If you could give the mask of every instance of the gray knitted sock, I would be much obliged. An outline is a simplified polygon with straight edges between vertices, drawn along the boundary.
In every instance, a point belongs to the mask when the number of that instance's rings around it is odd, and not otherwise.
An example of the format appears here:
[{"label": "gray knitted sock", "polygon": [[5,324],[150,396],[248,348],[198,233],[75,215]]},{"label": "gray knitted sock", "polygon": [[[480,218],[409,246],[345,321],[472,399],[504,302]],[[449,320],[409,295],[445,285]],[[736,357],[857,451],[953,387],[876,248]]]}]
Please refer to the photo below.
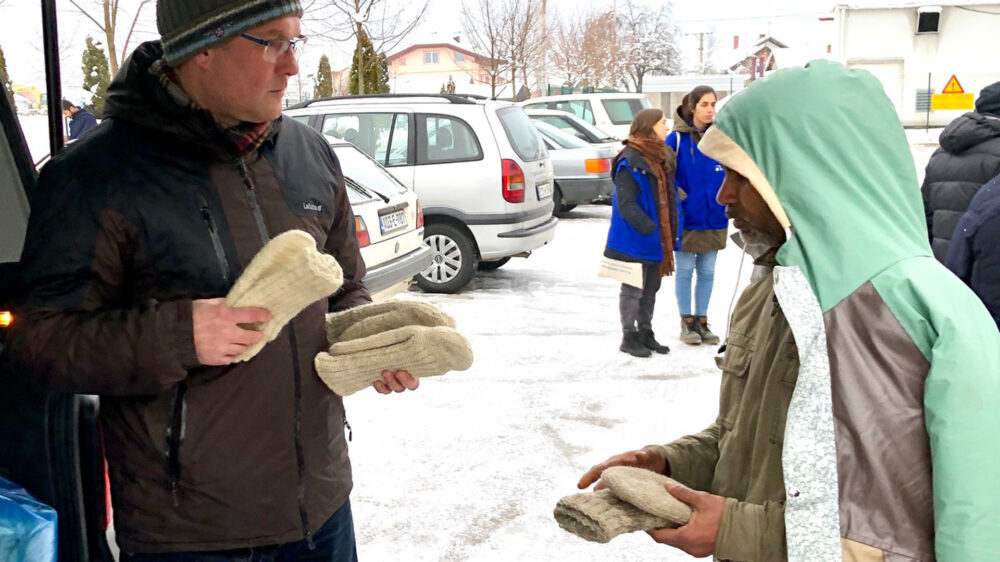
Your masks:
[{"label": "gray knitted sock", "polygon": [[343,283],[342,269],[332,256],[319,252],[312,236],[302,231],[292,230],[281,234],[273,239],[258,252],[233,286],[226,298],[225,305],[232,307],[254,306],[267,309],[272,315],[271,319],[262,325],[249,326],[262,332],[264,336],[261,341],[247,349],[236,361],[247,361],[256,355],[265,344],[275,339],[284,326],[305,307],[336,292]]},{"label": "gray knitted sock", "polygon": [[669,520],[652,515],[616,497],[610,489],[603,489],[596,492],[574,494],[560,499],[554,511],[555,519],[562,528],[587,540],[600,543],[606,543],[616,536],[629,532],[672,526]]},{"label": "gray knitted sock", "polygon": [[689,506],[677,499],[664,488],[667,483],[678,483],[663,475],[640,468],[624,466],[616,466],[604,470],[601,475],[601,479],[614,494],[618,498],[648,513],[671,521],[673,526],[679,526],[687,523],[691,516],[691,510]]},{"label": "gray knitted sock", "polygon": [[455,327],[455,322],[450,316],[431,304],[411,301],[389,301],[384,303],[363,305],[342,312],[327,314],[326,319],[327,340],[332,345],[339,341],[357,339],[403,326],[418,325],[431,327],[438,326]]},{"label": "gray knitted sock", "polygon": [[[446,326],[434,326],[410,325],[379,332],[375,331],[370,335],[334,343],[327,353],[317,353],[314,363],[319,376],[330,389],[342,396],[347,396],[371,385],[381,378],[382,371],[403,369],[416,377],[438,376],[453,370],[467,370],[473,361],[472,351],[466,339],[453,328]],[[375,323],[371,322],[369,327],[374,329]]]}]

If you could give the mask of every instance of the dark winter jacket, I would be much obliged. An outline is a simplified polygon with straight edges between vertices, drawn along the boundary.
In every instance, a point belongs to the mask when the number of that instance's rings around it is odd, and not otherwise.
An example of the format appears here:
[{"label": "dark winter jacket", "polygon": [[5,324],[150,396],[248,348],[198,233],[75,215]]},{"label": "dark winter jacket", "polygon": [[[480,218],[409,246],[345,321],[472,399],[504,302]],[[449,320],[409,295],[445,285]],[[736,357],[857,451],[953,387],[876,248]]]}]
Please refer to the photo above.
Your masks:
[{"label": "dark winter jacket", "polygon": [[[163,53],[158,41],[139,46],[107,91],[107,118],[91,133],[55,158],[41,171],[23,253],[23,303],[11,346],[14,357],[55,390],[102,395],[100,417],[106,447],[118,542],[126,552],[150,552],[231,549],[301,540],[317,530],[347,498],[353,484],[344,433],[345,418],[342,400],[320,381],[313,366],[314,355],[327,348],[323,314],[371,301],[360,281],[365,273],[339,163],[321,135],[294,120],[282,120],[257,150],[241,158],[229,136],[206,111],[183,108],[171,99],[148,69]],[[225,296],[237,277],[268,239],[290,229],[302,229],[316,238],[318,247],[335,257],[344,270],[344,286],[338,294],[308,306],[252,360],[217,368],[198,365],[193,342],[192,300]]]},{"label": "dark winter jacket", "polygon": [[[604,256],[625,261],[651,263],[660,263],[663,259],[663,248],[660,239],[658,180],[643,156],[631,146],[626,146],[615,159],[612,166],[615,191],[613,195],[611,221]],[[677,216],[672,216],[671,224],[677,225]],[[675,236],[675,242],[679,243],[679,231]]]},{"label": "dark winter jacket", "polygon": [[725,173],[721,165],[705,155],[698,149],[697,144],[700,139],[702,132],[686,122],[678,109],[674,117],[674,131],[667,136],[666,145],[677,154],[676,186],[686,194],[680,204],[681,223],[684,234],[682,250],[688,252],[699,252],[719,250],[725,247],[728,219],[725,214],[725,207],[717,202],[716,197],[724,179]]},{"label": "dark winter jacket", "polygon": [[949,241],[958,222],[978,189],[1000,172],[1000,117],[973,112],[969,112],[959,117],[947,126],[940,136],[940,147],[932,156],[928,164],[922,190],[924,206],[929,234],[935,257],[940,261],[944,261]]},{"label": "dark winter jacket", "polygon": [[85,109],[79,109],[71,116],[69,125],[70,129],[69,139],[74,140],[79,139],[85,133],[93,129],[97,126],[97,121],[94,115]]},{"label": "dark winter jacket", "polygon": [[1000,329],[1000,176],[997,176],[979,190],[971,202],[968,210],[961,218],[949,245],[945,265],[968,285],[980,297]]}]

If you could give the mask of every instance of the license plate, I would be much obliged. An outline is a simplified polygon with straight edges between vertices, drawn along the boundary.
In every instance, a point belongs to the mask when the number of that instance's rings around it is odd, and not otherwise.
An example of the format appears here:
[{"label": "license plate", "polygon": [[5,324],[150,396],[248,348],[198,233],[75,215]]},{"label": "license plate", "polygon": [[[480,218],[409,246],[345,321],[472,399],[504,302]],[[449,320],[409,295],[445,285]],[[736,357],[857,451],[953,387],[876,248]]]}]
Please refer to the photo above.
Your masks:
[{"label": "license plate", "polygon": [[545,183],[536,185],[536,190],[538,199],[541,200],[551,197],[553,192],[551,183]]},{"label": "license plate", "polygon": [[406,222],[405,209],[393,212],[380,216],[380,225],[382,234],[385,234],[406,227]]}]

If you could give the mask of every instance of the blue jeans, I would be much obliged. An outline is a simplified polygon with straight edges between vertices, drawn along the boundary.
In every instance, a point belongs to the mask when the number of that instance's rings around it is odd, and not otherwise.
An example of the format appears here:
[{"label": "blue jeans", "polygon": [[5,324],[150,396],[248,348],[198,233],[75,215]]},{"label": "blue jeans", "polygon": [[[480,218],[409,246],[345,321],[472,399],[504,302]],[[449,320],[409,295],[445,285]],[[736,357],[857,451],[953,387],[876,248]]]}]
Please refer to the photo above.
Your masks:
[{"label": "blue jeans", "polygon": [[676,273],[675,288],[679,311],[681,315],[691,315],[692,277],[697,270],[697,278],[695,290],[695,316],[706,316],[713,287],[715,265],[718,251],[697,253],[681,252],[675,252]]},{"label": "blue jeans", "polygon": [[279,562],[291,561],[358,562],[353,522],[349,499],[347,500],[313,536],[314,549],[310,549],[307,540],[284,544],[220,551],[147,554],[133,554],[121,553],[121,562]]}]

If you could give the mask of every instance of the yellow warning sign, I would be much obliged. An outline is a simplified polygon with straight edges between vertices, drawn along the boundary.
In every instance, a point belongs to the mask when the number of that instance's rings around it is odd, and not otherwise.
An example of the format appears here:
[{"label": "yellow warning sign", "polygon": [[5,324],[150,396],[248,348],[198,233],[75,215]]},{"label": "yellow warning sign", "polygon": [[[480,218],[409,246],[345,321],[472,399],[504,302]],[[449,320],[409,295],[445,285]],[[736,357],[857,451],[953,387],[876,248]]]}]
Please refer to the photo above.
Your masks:
[{"label": "yellow warning sign", "polygon": [[963,94],[965,93],[963,88],[957,79],[958,78],[953,74],[942,91],[943,94]]},{"label": "yellow warning sign", "polygon": [[933,94],[931,97],[931,110],[937,111],[940,110],[972,110],[974,107],[974,94],[970,93],[967,94],[963,93],[959,94],[949,93],[947,94]]}]

